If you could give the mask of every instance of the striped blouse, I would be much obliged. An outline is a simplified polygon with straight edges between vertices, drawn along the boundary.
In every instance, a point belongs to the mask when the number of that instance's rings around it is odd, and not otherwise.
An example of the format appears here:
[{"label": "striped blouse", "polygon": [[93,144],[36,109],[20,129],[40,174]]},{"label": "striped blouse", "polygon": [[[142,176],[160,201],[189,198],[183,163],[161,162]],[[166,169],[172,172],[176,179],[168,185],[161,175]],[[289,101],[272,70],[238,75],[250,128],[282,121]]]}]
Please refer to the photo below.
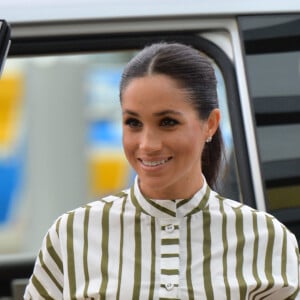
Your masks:
[{"label": "striped blouse", "polygon": [[136,180],[131,188],[116,195],[107,197],[62,215],[48,231],[36,261],[35,268],[25,292],[25,299],[161,299],[273,299],[296,299],[299,286],[299,254],[295,237],[280,223],[273,217],[263,212],[259,212],[237,202],[222,198],[205,184],[191,199],[173,200],[152,200],[144,198],[140,191]]}]

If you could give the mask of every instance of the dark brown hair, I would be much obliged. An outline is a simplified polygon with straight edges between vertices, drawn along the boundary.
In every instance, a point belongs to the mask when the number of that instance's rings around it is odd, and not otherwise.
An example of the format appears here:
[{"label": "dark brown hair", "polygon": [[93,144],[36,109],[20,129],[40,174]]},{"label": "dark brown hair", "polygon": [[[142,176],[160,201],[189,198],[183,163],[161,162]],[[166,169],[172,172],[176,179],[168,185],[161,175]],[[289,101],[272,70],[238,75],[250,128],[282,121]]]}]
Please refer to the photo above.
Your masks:
[{"label": "dark brown hair", "polygon": [[[208,58],[192,47],[177,43],[157,43],[146,47],[135,56],[126,66],[123,72],[120,85],[120,99],[122,102],[122,93],[129,83],[135,78],[156,74],[166,75],[178,82],[179,86],[185,90],[192,104],[196,109],[201,120],[206,120],[213,109],[218,108],[217,89],[217,84],[214,70],[211,63]],[[223,143],[220,129],[218,128],[210,143],[206,143],[202,155],[202,171],[209,185],[214,187],[217,180],[222,153]]]}]

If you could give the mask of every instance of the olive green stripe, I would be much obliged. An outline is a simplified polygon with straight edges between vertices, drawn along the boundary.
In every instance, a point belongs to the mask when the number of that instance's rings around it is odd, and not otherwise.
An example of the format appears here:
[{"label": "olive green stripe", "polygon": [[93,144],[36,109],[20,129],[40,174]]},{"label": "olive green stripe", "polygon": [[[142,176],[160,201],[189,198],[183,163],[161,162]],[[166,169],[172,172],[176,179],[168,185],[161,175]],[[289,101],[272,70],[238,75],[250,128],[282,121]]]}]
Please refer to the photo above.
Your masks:
[{"label": "olive green stripe", "polygon": [[188,216],[194,214],[204,209],[204,208],[207,204],[211,190],[210,190],[209,186],[207,186],[206,191],[204,195],[200,201],[199,205],[196,207],[190,212],[185,216]]},{"label": "olive green stripe", "polygon": [[268,288],[271,288],[274,284],[274,279],[272,274],[273,272],[272,261],[274,245],[275,234],[273,222],[271,218],[269,217],[267,217],[267,226],[269,235],[269,239],[268,239],[266,256],[265,271],[266,277],[269,283],[268,286],[269,284]]},{"label": "olive green stripe", "polygon": [[56,252],[52,244],[49,234],[48,234],[46,238],[46,246],[49,254],[53,260],[56,264],[61,273],[63,273],[63,264],[60,258]]},{"label": "olive green stripe", "polygon": [[262,282],[258,274],[258,246],[259,236],[257,220],[257,216],[254,212],[252,215],[253,229],[254,236],[253,251],[253,256],[252,273],[256,281],[256,286],[249,294],[249,299],[254,299],[254,295],[257,290],[261,287],[262,283]]},{"label": "olive green stripe", "polygon": [[87,291],[89,285],[89,281],[88,262],[88,229],[90,210],[90,206],[86,206],[85,211],[83,224],[84,226],[84,235],[83,254],[83,266],[84,272],[85,284],[83,293],[85,298],[89,297],[88,296]]},{"label": "olive green stripe", "polygon": [[217,198],[221,201],[219,203],[220,207],[220,211],[222,216],[222,235],[223,253],[222,257],[223,273],[224,282],[226,293],[226,299],[230,299],[230,286],[228,280],[228,266],[227,262],[228,248],[228,244],[227,229],[226,231],[227,225],[227,216],[225,212],[224,207],[223,198],[222,198],[218,196]]},{"label": "olive green stripe", "polygon": [[156,202],[152,201],[151,199],[145,198],[145,199],[149,204],[162,212],[163,212],[173,217],[176,217],[176,212],[168,209],[167,208],[160,205]]},{"label": "olive green stripe", "polygon": [[203,265],[204,283],[204,287],[207,299],[215,299],[214,297],[212,285],[211,271],[210,267],[211,263],[211,230],[210,232],[211,226],[211,219],[210,212],[207,210],[203,212],[203,252],[204,258]]},{"label": "olive green stripe", "polygon": [[150,285],[149,290],[150,288],[149,294],[149,298],[147,299],[151,300],[154,299],[155,281],[155,264],[156,252],[155,233],[155,218],[151,218],[151,258],[151,262],[150,281]]},{"label": "olive green stripe", "polygon": [[69,214],[67,220],[67,252],[68,254],[67,259],[68,269],[69,287],[70,297],[71,299],[75,299],[76,293],[76,289],[75,268],[74,252],[73,237],[73,228],[74,216],[74,212],[70,213]]},{"label": "olive green stripe", "polygon": [[128,196],[127,193],[126,193],[123,191],[119,192],[118,192],[113,195],[120,198],[126,198]]},{"label": "olive green stripe", "polygon": [[181,300],[178,298],[170,298],[160,297],[159,300]]},{"label": "olive green stripe", "polygon": [[252,217],[253,221],[254,242],[253,247],[253,264],[252,269],[253,275],[256,281],[258,286],[261,286],[262,283],[260,277],[259,279],[258,270],[258,246],[259,236],[257,220],[257,215],[253,213]]},{"label": "olive green stripe", "polygon": [[284,286],[288,286],[287,272],[286,268],[287,262],[287,235],[286,230],[283,230],[283,242],[282,247],[281,264],[281,273],[283,280],[283,284]]},{"label": "olive green stripe", "polygon": [[[149,199],[145,198],[144,198],[149,204],[162,212],[166,213],[167,214],[174,217],[176,216],[176,212],[174,212],[166,208],[161,206],[155,202]],[[134,185],[133,185],[130,190],[131,199],[134,206],[140,211],[148,215],[150,214],[142,208],[139,203],[134,193]]]},{"label": "olive green stripe", "polygon": [[171,253],[173,254],[168,253],[166,254],[161,254],[161,257],[164,258],[168,258],[179,257],[179,254],[177,253]]},{"label": "olive green stripe", "polygon": [[63,292],[63,288],[56,279],[49,269],[45,263],[43,259],[43,254],[40,250],[39,257],[39,259],[42,267],[49,277],[57,287],[60,291],[61,292]]},{"label": "olive green stripe", "polygon": [[191,200],[191,198],[187,198],[189,199],[184,199],[178,202],[177,203],[176,208],[178,209],[179,208]]},{"label": "olive green stripe", "polygon": [[266,221],[268,232],[268,237],[266,249],[265,262],[265,275],[268,283],[266,287],[261,291],[254,296],[256,297],[262,294],[266,291],[270,289],[274,286],[274,279],[272,275],[273,268],[272,267],[272,263],[274,244],[275,234],[274,229],[274,225],[272,219],[268,216],[266,216]]},{"label": "olive green stripe", "polygon": [[239,207],[235,209],[234,209],[236,217],[236,222],[235,226],[237,238],[236,257],[236,277],[239,285],[240,299],[246,299],[246,282],[243,275],[243,264],[244,254],[245,238],[244,233],[243,218],[242,213]]},{"label": "olive green stripe", "polygon": [[274,225],[272,219],[269,217],[267,217],[267,226],[269,234],[269,237],[267,245],[266,262],[265,267],[266,265],[266,276],[268,280],[272,287],[274,284],[274,279],[272,273],[273,273],[272,262],[272,257],[274,246],[275,238],[275,234]]},{"label": "olive green stripe", "polygon": [[189,299],[194,299],[194,291],[192,281],[191,269],[192,263],[192,253],[191,230],[191,217],[190,215],[187,219],[187,262],[186,273],[187,287],[188,291]]},{"label": "olive green stripe", "polygon": [[149,215],[149,213],[144,210],[139,204],[134,193],[134,186],[132,186],[130,190],[130,196],[132,203],[135,207],[137,210],[138,211],[143,212],[145,214]]},{"label": "olive green stripe", "polygon": [[51,300],[56,300],[50,296],[47,291],[43,286],[40,281],[39,281],[35,275],[33,275],[31,279],[32,283],[38,292],[40,296],[44,297],[43,298]]},{"label": "olive green stripe", "polygon": [[135,242],[135,251],[134,255],[135,259],[134,272],[134,282],[133,295],[132,299],[139,299],[140,293],[141,283],[140,285],[141,275],[141,227],[140,212],[137,211],[135,217],[135,225],[134,231],[135,238],[134,236]]},{"label": "olive green stripe", "polygon": [[179,270],[177,269],[161,269],[161,274],[166,275],[177,275],[179,274]]},{"label": "olive green stripe", "polygon": [[120,217],[120,239],[119,258],[119,263],[118,278],[118,282],[116,299],[119,300],[120,298],[121,281],[122,277],[123,261],[123,253],[122,255],[124,240],[124,216],[126,200],[127,195],[126,195],[123,200],[121,212]]},{"label": "olive green stripe", "polygon": [[162,239],[161,242],[162,245],[179,245],[179,240],[178,238],[170,239],[164,238],[166,239]]},{"label": "olive green stripe", "polygon": [[104,204],[103,208],[102,217],[101,229],[102,233],[101,250],[101,263],[100,267],[101,273],[101,284],[99,292],[100,296],[101,294],[101,299],[105,300],[106,296],[106,292],[108,280],[108,265],[109,253],[108,249],[109,241],[109,210],[112,206],[112,202],[109,202]]}]

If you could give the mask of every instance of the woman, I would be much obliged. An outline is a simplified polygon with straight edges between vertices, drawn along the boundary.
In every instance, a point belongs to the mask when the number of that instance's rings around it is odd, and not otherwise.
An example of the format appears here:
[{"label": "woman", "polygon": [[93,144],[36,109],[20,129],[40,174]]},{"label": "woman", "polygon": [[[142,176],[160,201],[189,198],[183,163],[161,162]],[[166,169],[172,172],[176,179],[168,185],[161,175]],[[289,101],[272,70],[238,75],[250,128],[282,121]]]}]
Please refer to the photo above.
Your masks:
[{"label": "woman", "polygon": [[295,238],[284,226],[271,216],[263,212],[259,212],[237,202],[223,198],[211,189],[217,179],[222,146],[221,134],[218,127],[220,116],[217,100],[215,75],[210,62],[196,50],[184,45],[160,43],[148,46],[129,62],[123,73],[120,88],[120,97],[123,119],[123,146],[127,159],[138,175],[134,184],[130,189],[89,204],[61,216],[48,231],[37,259],[34,271],[26,290],[25,299],[217,299],[295,299],[299,286],[299,254]]}]

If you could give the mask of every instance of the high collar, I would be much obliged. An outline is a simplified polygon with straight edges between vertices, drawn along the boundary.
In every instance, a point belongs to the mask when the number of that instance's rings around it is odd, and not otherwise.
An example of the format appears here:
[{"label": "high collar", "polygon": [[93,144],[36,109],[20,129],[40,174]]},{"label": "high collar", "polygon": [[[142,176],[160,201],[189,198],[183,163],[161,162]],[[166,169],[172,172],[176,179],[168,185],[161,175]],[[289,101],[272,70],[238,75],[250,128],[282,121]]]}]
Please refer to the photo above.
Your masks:
[{"label": "high collar", "polygon": [[196,213],[203,209],[207,204],[209,197],[211,191],[204,177],[203,178],[203,186],[192,197],[188,199],[168,200],[163,200],[149,199],[144,197],[139,189],[138,180],[137,176],[130,190],[130,195],[131,201],[136,208],[140,211],[151,216],[158,218],[183,217],[191,215]]}]

